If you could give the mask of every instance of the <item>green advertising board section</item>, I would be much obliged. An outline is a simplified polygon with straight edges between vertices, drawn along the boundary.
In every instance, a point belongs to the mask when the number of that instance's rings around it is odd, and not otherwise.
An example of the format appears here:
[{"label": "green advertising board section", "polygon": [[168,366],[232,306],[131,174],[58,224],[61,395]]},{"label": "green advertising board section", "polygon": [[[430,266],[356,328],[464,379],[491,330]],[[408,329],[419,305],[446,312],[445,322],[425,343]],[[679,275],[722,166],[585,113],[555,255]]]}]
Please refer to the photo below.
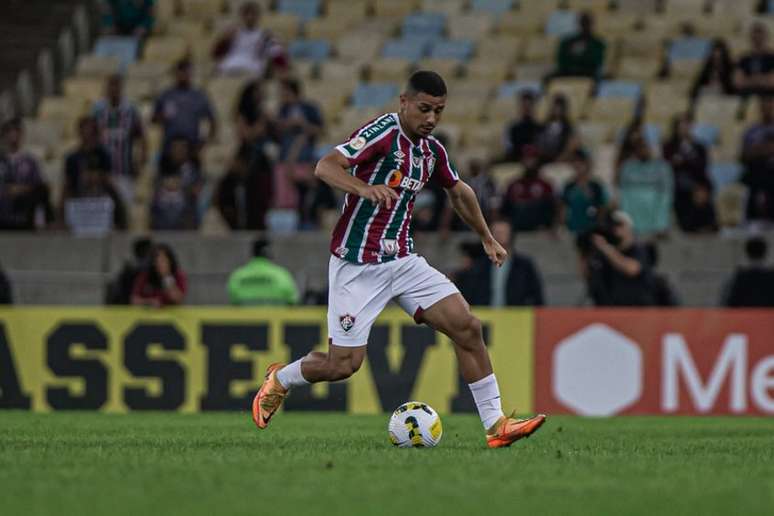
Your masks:
[{"label": "green advertising board section", "polygon": [[[264,309],[188,308],[157,310],[134,308],[79,308],[33,307],[0,309],[0,407],[39,410],[101,410],[118,413],[133,410],[177,410],[190,413],[202,410],[246,410],[267,366],[273,362],[287,362],[314,350],[325,351],[328,345],[325,308]],[[369,338],[368,355],[362,369],[346,382],[294,389],[286,403],[285,410],[336,410],[362,414],[388,412],[407,400],[422,400],[443,413],[475,411],[470,394],[458,373],[454,353],[448,338],[414,322],[400,310],[389,309],[379,318]],[[504,407],[530,413],[533,402],[533,371],[534,311],[526,310],[478,310],[500,385]]]}]

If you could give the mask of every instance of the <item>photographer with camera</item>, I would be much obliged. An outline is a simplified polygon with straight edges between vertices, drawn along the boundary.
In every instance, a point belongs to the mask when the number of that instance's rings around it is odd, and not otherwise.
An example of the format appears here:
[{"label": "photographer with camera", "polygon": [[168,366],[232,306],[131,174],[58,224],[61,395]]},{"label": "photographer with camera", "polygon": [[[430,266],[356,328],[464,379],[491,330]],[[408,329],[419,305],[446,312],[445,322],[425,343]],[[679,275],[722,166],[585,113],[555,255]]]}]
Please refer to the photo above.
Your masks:
[{"label": "photographer with camera", "polygon": [[587,281],[589,295],[596,306],[648,306],[657,305],[651,264],[646,247],[635,240],[632,220],[624,211],[615,211],[598,227],[578,237],[578,245],[581,256],[581,266],[583,274]]}]

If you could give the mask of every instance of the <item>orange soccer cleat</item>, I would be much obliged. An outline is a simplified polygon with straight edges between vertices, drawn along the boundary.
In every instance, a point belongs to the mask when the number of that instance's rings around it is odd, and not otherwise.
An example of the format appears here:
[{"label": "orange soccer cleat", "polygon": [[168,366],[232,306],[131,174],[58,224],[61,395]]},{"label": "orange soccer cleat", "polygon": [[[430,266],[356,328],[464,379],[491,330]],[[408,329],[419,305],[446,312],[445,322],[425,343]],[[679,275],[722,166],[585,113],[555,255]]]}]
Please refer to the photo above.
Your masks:
[{"label": "orange soccer cleat", "polygon": [[528,437],[538,430],[546,420],[546,416],[542,414],[526,419],[515,419],[515,413],[509,417],[503,416],[487,431],[487,444],[489,448],[493,448],[508,447],[516,441],[522,438]]},{"label": "orange soccer cleat", "polygon": [[255,396],[252,405],[252,418],[258,429],[263,429],[267,427],[270,420],[274,414],[279,408],[289,392],[278,382],[276,374],[285,364],[277,363],[273,363],[267,368],[264,382],[258,392]]}]

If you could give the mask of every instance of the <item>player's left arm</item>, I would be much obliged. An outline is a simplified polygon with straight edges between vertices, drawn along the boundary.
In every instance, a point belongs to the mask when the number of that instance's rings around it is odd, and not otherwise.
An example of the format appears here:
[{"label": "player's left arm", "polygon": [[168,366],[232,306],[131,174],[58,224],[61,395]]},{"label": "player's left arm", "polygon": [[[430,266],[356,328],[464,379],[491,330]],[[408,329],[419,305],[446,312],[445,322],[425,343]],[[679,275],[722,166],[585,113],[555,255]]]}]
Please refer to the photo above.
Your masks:
[{"label": "player's left arm", "polygon": [[507,256],[507,252],[494,238],[487,224],[482,212],[475,193],[472,188],[463,181],[459,180],[451,187],[446,190],[452,206],[458,215],[462,218],[464,222],[474,230],[480,237],[485,251],[487,255],[496,265],[500,266]]}]

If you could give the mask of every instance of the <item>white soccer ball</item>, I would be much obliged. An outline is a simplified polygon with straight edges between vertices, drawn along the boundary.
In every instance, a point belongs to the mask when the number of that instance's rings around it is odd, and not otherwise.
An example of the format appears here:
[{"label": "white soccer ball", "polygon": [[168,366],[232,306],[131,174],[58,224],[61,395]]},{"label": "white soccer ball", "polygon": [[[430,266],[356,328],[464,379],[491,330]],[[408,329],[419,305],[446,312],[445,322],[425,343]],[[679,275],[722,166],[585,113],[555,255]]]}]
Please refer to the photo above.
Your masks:
[{"label": "white soccer ball", "polygon": [[388,427],[389,437],[393,445],[403,448],[412,447],[434,447],[440,442],[443,432],[440,418],[435,410],[425,403],[414,401],[410,401],[402,405],[395,410],[390,418]]}]

